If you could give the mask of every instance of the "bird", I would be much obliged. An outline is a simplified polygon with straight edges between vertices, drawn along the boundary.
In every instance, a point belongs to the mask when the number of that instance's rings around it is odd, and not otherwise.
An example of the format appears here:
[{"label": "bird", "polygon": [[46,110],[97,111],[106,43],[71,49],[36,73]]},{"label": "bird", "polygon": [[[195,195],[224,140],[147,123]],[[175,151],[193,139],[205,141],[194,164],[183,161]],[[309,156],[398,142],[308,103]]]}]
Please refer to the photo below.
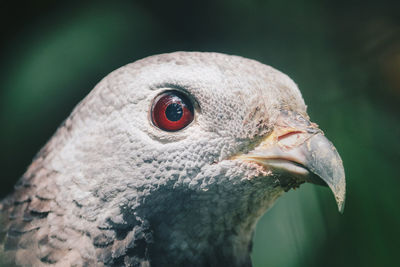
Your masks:
[{"label": "bird", "polygon": [[110,73],[78,104],[49,141],[38,153],[11,193],[0,202],[0,260],[7,266],[96,266],[251,266],[250,255],[254,230],[258,220],[282,194],[307,182],[330,187],[339,209],[343,210],[345,199],[345,175],[342,161],[337,151],[316,123],[311,122],[301,93],[294,81],[285,74],[258,61],[238,56],[209,52],[173,52],[148,57],[126,65]]}]

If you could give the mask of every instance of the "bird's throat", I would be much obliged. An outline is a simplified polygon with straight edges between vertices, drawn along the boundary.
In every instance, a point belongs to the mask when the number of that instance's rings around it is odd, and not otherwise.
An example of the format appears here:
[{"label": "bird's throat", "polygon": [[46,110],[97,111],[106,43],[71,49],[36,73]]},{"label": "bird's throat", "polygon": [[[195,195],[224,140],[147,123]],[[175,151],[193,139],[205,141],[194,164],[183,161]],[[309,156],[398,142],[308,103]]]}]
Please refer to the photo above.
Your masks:
[{"label": "bird's throat", "polygon": [[[252,194],[239,198],[240,192],[234,193],[225,191],[220,188],[218,193],[211,190],[198,192],[187,190],[183,190],[170,196],[166,193],[153,194],[149,196],[157,196],[157,199],[146,199],[145,205],[138,210],[137,214],[141,214],[146,217],[152,237],[152,241],[149,245],[148,250],[149,255],[156,266],[168,266],[172,261],[183,266],[218,266],[224,264],[231,266],[251,266],[250,256],[253,231],[258,220],[280,194],[281,190],[271,191],[269,195],[261,190],[253,190]],[[149,214],[149,210],[154,211]]]}]

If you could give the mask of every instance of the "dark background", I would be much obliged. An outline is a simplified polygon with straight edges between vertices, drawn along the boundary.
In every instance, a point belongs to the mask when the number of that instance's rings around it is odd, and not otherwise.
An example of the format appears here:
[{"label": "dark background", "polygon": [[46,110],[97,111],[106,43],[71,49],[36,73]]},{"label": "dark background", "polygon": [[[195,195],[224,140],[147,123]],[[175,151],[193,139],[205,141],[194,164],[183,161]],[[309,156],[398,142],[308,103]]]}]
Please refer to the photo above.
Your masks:
[{"label": "dark background", "polygon": [[308,105],[311,118],[320,125],[342,156],[347,176],[347,201],[344,215],[338,214],[333,198],[328,189],[310,185],[306,185],[285,195],[261,220],[256,231],[253,257],[254,266],[398,266],[400,242],[400,180],[398,168],[400,159],[400,1],[289,1],[285,0],[269,1],[244,0],[228,1],[98,1],[94,2],[41,0],[27,2],[15,1],[7,5],[1,4],[0,97],[0,159],[1,181],[0,196],[7,194],[29,164],[31,160],[73,108],[107,73],[125,64],[153,54],[181,50],[216,51],[252,58],[275,67],[291,76],[299,86]]}]

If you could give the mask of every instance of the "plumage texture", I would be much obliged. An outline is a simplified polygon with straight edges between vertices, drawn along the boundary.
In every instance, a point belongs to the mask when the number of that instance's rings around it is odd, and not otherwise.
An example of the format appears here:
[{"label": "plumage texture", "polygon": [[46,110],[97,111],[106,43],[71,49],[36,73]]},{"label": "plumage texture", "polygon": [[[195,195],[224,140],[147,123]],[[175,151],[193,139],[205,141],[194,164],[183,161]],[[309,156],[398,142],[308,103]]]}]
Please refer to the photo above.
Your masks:
[{"label": "plumage texture", "polygon": [[[248,152],[273,130],[275,122],[282,110],[308,118],[305,104],[295,83],[284,74],[270,67],[249,59],[215,53],[178,52],[150,57],[122,67],[105,77],[75,109],[36,157],[16,186],[15,191],[1,203],[1,242],[0,255],[21,266],[150,266],[215,266],[223,263],[229,266],[249,266],[252,234],[257,220],[289,186],[270,171],[256,164],[230,159],[236,154]],[[153,99],[165,89],[177,89],[188,93],[196,102],[195,118],[191,125],[178,132],[165,132],[155,127],[149,118],[149,111]]]}]

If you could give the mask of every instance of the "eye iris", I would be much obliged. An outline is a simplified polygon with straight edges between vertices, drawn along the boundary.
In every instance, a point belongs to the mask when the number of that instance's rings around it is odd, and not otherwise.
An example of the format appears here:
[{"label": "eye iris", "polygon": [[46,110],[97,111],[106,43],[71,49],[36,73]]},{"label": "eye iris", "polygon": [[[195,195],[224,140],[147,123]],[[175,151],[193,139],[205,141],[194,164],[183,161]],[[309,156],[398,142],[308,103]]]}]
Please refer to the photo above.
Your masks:
[{"label": "eye iris", "polygon": [[165,114],[168,120],[173,121],[178,121],[182,118],[183,114],[183,112],[182,105],[181,105],[177,103],[173,103],[169,105],[168,105],[166,109]]},{"label": "eye iris", "polygon": [[194,118],[194,109],[191,101],[184,93],[177,91],[170,90],[172,91],[167,91],[159,95],[154,99],[153,104],[151,110],[151,118],[154,125],[162,130],[171,132],[178,131],[184,128],[192,122]]}]

